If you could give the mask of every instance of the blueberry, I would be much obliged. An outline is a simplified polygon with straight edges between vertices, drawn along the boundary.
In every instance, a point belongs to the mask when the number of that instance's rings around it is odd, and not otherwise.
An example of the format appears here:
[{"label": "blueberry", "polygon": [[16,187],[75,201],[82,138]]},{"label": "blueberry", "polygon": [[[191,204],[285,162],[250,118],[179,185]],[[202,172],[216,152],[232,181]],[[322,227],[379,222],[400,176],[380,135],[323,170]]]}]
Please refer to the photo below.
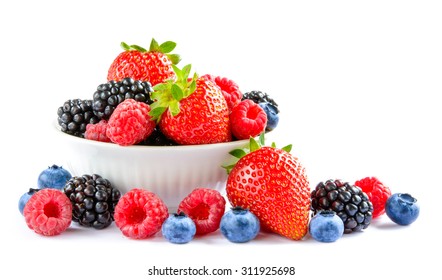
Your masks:
[{"label": "blueberry", "polygon": [[408,225],[414,222],[418,218],[420,210],[420,207],[416,199],[409,194],[396,193],[390,196],[386,202],[385,208],[387,216],[394,222],[400,225]]},{"label": "blueberry", "polygon": [[236,243],[242,243],[250,241],[256,237],[260,229],[260,223],[257,217],[251,212],[240,207],[235,207],[230,210],[224,214],[221,220],[220,225],[220,229],[222,234],[230,241]]},{"label": "blueberry", "polygon": [[311,220],[309,226],[309,231],[312,237],[316,240],[322,242],[333,242],[340,238],[343,234],[344,230],[344,225],[342,219],[336,215],[334,211],[328,210],[322,210],[315,215]]},{"label": "blueberry", "polygon": [[66,183],[66,182],[72,178],[72,175],[66,170],[62,167],[56,166],[58,165],[54,165],[50,167],[49,167],[45,170],[41,172],[38,178],[38,188],[40,189],[49,188],[53,188],[57,189],[62,190]]},{"label": "blueberry", "polygon": [[28,192],[25,193],[20,197],[18,205],[20,213],[23,215],[23,211],[25,206],[28,201],[32,196],[32,195],[36,193],[39,189],[36,189],[30,188]]},{"label": "blueberry", "polygon": [[271,131],[277,127],[279,120],[278,110],[275,106],[270,103],[266,102],[261,102],[263,103],[259,103],[259,105],[265,112],[267,116],[267,122],[266,131]]},{"label": "blueberry", "polygon": [[194,238],[196,231],[196,226],[192,219],[187,216],[182,212],[177,214],[170,215],[162,225],[162,234],[169,242],[177,244],[182,244],[190,242]]}]

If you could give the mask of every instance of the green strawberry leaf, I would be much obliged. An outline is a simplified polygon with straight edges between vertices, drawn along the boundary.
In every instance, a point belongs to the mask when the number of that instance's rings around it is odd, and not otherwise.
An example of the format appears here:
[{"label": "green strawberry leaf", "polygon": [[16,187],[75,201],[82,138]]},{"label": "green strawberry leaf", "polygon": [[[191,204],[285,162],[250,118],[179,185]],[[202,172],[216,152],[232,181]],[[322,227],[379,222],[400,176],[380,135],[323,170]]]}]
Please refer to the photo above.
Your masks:
[{"label": "green strawberry leaf", "polygon": [[154,92],[163,91],[167,90],[169,87],[170,86],[166,83],[162,83],[158,84],[153,87],[154,91]]},{"label": "green strawberry leaf", "polygon": [[153,38],[152,39],[150,46],[149,51],[160,51],[160,47],[157,41]]},{"label": "green strawberry leaf", "polygon": [[275,142],[272,142],[271,146],[272,148],[276,148],[277,147]]},{"label": "green strawberry leaf", "polygon": [[179,102],[177,101],[173,102],[170,102],[169,105],[169,110],[173,117],[174,116],[175,116],[179,114],[180,113]]},{"label": "green strawberry leaf", "polygon": [[175,49],[176,45],[176,43],[171,41],[167,41],[163,43],[159,46],[159,48],[160,52],[165,53],[163,54],[169,53]]},{"label": "green strawberry leaf", "polygon": [[265,133],[261,133],[259,136],[259,143],[261,146],[265,146]]},{"label": "green strawberry leaf", "polygon": [[181,61],[181,57],[177,54],[166,54],[169,59],[171,60],[172,64],[176,65],[177,64]]},{"label": "green strawberry leaf", "polygon": [[130,50],[130,46],[124,42],[122,42],[121,41],[120,46],[126,51]]},{"label": "green strawberry leaf", "polygon": [[243,149],[235,149],[231,151],[230,150],[229,154],[239,159],[243,157],[247,154]]},{"label": "green strawberry leaf", "polygon": [[236,163],[229,165],[223,165],[222,168],[226,169],[227,174],[230,174],[231,170],[235,167]]},{"label": "green strawberry leaf", "polygon": [[149,113],[149,114],[154,120],[158,120],[158,122],[162,114],[166,111],[167,107],[155,107],[157,108],[152,108],[150,112]]},{"label": "green strawberry leaf", "polygon": [[290,153],[290,152],[292,148],[292,144],[288,144],[290,145],[285,146],[282,148],[281,149],[289,153]]},{"label": "green strawberry leaf", "polygon": [[184,78],[185,76],[186,80],[189,75],[191,70],[191,64],[187,64],[189,65],[185,65],[182,69],[182,74]]},{"label": "green strawberry leaf", "polygon": [[256,151],[257,150],[261,148],[260,144],[252,137],[250,139],[250,152]]},{"label": "green strawberry leaf", "polygon": [[132,50],[136,50],[140,52],[147,52],[147,50],[137,45],[130,45],[130,49]]},{"label": "green strawberry leaf", "polygon": [[184,94],[181,88],[176,84],[172,84],[171,91],[171,93],[173,97],[176,101],[180,101],[183,97]]}]

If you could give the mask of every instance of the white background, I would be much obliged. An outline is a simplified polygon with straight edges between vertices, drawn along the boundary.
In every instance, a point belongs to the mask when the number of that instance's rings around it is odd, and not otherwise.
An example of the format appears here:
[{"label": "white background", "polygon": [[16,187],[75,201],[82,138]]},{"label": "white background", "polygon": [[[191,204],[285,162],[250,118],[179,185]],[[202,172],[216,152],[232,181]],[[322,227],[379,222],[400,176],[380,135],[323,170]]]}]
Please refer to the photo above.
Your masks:
[{"label": "white background", "polygon": [[[244,266],[295,266],[295,277],[268,276],[267,279],[337,279],[341,278],[370,279],[391,277],[409,279],[439,274],[438,262],[428,253],[441,251],[439,219],[441,148],[442,9],[438,1],[385,1],[70,1],[3,1],[0,10],[1,128],[2,192],[1,213],[0,278],[61,279],[90,279],[101,276],[111,279],[170,279],[147,276],[148,268],[172,266],[176,268],[198,267],[240,269]],[[120,52],[120,41],[147,46],[153,36],[159,41],[173,40],[178,43],[176,53],[182,54],[181,66],[191,62],[194,70],[201,74],[209,73],[228,77],[236,81],[244,92],[255,89],[266,91],[277,100],[282,111],[280,125],[275,132],[281,146],[292,142],[293,152],[306,166],[312,188],[321,180],[340,178],[352,182],[366,176],[377,176],[395,192],[409,192],[421,203],[421,216],[413,225],[405,227],[396,226],[385,216],[376,221],[363,233],[347,235],[333,244],[317,243],[309,237],[302,241],[292,241],[274,235],[262,234],[255,241],[240,245],[228,243],[218,232],[182,246],[167,243],[161,236],[142,241],[128,240],[114,226],[102,231],[72,227],[60,236],[50,238],[39,236],[28,229],[17,208],[18,198],[30,187],[35,187],[40,171],[63,160],[63,154],[53,152],[56,142],[47,134],[58,107],[69,98],[90,98],[98,84],[105,82],[109,65]],[[233,276],[213,279],[237,279],[240,275]],[[196,279],[188,276],[174,279]]]}]

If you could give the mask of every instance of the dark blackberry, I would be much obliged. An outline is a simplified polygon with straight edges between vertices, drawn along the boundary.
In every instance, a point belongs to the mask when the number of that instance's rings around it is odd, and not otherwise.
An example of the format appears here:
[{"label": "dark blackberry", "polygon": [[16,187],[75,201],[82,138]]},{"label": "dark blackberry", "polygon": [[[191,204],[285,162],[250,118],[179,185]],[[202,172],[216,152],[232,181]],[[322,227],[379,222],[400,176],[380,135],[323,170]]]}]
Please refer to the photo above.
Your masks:
[{"label": "dark blackberry", "polygon": [[311,193],[311,208],[315,215],[319,210],[332,210],[344,221],[344,233],[350,233],[354,231],[360,231],[368,227],[372,220],[373,206],[368,197],[359,187],[350,184],[339,180],[327,180],[325,183],[321,181]]},{"label": "dark blackberry", "polygon": [[251,91],[244,94],[243,95],[242,100],[249,99],[253,101],[253,102],[257,104],[265,102],[267,102],[273,105],[276,109],[277,113],[279,113],[280,112],[278,106],[278,105],[267,93],[260,91]]},{"label": "dark blackberry", "polygon": [[153,90],[151,84],[148,82],[138,81],[131,78],[126,78],[121,81],[112,81],[99,85],[93,96],[93,110],[96,116],[97,116],[101,119],[109,119],[117,105],[127,99],[134,99],[137,101],[144,102],[150,105],[154,102],[151,100],[150,95]]},{"label": "dark blackberry", "polygon": [[91,123],[93,124],[98,123],[99,119],[94,115],[92,108],[92,100],[72,99],[74,100],[67,100],[64,105],[58,108],[57,112],[58,118],[58,122],[61,127],[61,131],[75,136],[84,137],[84,133],[86,129],[87,124]]},{"label": "dark blackberry", "polygon": [[109,181],[96,174],[91,175],[84,175],[80,177],[73,177],[67,182],[63,190],[70,200],[73,206],[72,220],[79,223],[80,225],[88,227],[93,227],[97,229],[103,229],[110,225],[114,219],[114,209],[121,196],[120,191],[113,187]]},{"label": "dark blackberry", "polygon": [[152,133],[151,133],[149,137],[142,141],[139,145],[156,146],[172,146],[177,145],[175,142],[167,138],[161,131],[158,126],[157,126]]}]

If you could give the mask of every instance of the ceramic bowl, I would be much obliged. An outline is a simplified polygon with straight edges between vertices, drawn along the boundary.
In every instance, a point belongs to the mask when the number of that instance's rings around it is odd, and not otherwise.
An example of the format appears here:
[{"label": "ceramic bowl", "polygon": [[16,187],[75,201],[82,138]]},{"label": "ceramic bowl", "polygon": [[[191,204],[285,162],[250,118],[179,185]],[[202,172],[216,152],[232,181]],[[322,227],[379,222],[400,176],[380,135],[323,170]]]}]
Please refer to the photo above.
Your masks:
[{"label": "ceramic bowl", "polygon": [[73,176],[80,176],[84,174],[98,174],[107,179],[123,193],[133,188],[143,188],[155,193],[164,201],[171,211],[175,211],[181,200],[197,187],[202,187],[215,189],[223,193],[227,177],[226,170],[221,166],[233,161],[229,151],[247,146],[249,140],[244,140],[213,144],[174,146],[144,146],[138,145],[126,146],[89,140],[69,135],[60,131],[58,124],[54,124],[57,146],[61,147],[66,161],[64,167],[71,172]]}]

